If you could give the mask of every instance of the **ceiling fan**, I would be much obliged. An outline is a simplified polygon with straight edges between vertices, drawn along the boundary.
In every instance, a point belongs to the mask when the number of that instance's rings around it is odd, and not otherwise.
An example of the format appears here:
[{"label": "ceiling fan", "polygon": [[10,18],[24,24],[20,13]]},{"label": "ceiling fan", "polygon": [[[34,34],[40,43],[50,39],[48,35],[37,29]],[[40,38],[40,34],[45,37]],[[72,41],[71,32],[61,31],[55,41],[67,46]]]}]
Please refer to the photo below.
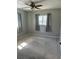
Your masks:
[{"label": "ceiling fan", "polygon": [[[45,0],[35,1],[30,0],[28,3],[24,2],[25,4],[26,5],[31,7],[31,9],[41,9],[38,7],[42,7],[44,5],[39,4],[38,6],[37,3],[39,3]],[[28,7],[23,7],[26,8]]]}]

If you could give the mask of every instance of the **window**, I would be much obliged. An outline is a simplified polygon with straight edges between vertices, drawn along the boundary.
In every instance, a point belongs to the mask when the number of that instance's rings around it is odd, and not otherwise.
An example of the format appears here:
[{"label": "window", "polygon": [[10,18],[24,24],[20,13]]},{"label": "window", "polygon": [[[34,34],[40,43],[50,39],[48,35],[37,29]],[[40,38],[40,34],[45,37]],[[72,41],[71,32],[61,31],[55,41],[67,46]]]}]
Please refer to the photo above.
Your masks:
[{"label": "window", "polygon": [[38,19],[39,19],[39,25],[46,25],[47,23],[47,15],[40,15]]}]

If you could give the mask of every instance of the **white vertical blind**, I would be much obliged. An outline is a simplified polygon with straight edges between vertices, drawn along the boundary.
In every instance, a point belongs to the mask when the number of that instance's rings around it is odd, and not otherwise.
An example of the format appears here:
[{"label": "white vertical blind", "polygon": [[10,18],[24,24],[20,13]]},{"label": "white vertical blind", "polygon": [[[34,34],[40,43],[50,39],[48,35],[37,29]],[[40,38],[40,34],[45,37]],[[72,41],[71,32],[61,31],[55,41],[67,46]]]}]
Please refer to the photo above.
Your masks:
[{"label": "white vertical blind", "polygon": [[43,25],[47,25],[47,15],[43,15],[43,20],[42,18],[43,22]]},{"label": "white vertical blind", "polygon": [[39,18],[39,25],[47,25],[47,15],[40,15]]},{"label": "white vertical blind", "polygon": [[42,25],[42,16],[40,14],[39,19],[39,25]]}]

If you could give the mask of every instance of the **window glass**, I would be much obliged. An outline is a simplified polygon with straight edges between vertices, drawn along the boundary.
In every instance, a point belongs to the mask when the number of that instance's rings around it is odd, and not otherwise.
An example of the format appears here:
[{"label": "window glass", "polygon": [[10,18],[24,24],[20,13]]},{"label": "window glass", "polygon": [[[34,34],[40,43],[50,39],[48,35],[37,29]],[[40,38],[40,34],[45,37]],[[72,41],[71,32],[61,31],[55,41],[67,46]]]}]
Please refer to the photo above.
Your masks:
[{"label": "window glass", "polygon": [[47,23],[47,15],[43,15],[43,20],[42,18],[43,22],[43,25],[46,25]]},{"label": "window glass", "polygon": [[40,15],[39,18],[39,25],[46,25],[47,23],[47,15]]},{"label": "window glass", "polygon": [[42,16],[39,16],[39,25],[42,25]]}]

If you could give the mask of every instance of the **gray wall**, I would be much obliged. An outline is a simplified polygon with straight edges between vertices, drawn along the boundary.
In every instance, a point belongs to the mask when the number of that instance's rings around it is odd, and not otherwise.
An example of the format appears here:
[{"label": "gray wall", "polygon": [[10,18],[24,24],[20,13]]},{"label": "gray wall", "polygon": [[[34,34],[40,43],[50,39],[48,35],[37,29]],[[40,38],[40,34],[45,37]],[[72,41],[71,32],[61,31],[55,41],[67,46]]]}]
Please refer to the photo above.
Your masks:
[{"label": "gray wall", "polygon": [[34,15],[32,11],[28,11],[28,31],[30,32],[34,32],[35,26],[35,24]]},{"label": "gray wall", "polygon": [[27,29],[28,24],[28,20],[27,17],[28,19],[27,12],[19,9],[16,10],[18,11],[16,12],[21,13],[22,23],[22,32],[21,33],[17,33],[18,36],[25,34],[28,32],[28,27]]},{"label": "gray wall", "polygon": [[28,12],[28,23],[29,27],[28,25],[29,29],[29,32],[35,32],[35,14],[44,14],[51,13],[52,15],[52,33],[55,34],[60,34],[60,30],[61,22],[61,9],[51,9],[47,10],[43,10],[32,12]]}]

